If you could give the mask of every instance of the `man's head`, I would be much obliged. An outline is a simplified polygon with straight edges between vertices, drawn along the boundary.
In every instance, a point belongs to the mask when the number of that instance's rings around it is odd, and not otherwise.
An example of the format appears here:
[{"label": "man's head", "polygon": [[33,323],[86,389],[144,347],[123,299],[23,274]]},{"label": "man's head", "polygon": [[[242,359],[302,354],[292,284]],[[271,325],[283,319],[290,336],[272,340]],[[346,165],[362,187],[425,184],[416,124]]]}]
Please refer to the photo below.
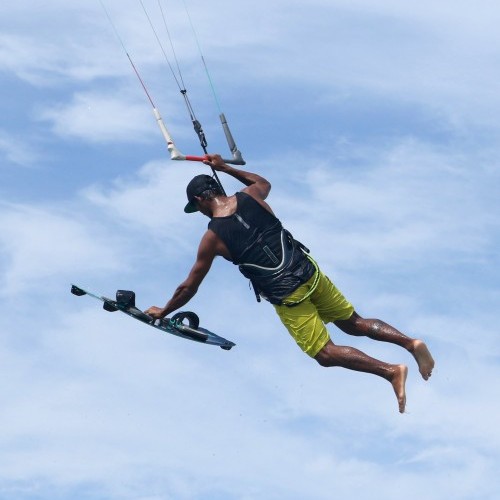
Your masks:
[{"label": "man's head", "polygon": [[195,212],[199,210],[197,204],[198,198],[209,199],[222,193],[218,183],[215,179],[208,175],[203,174],[194,177],[187,186],[186,191],[188,202],[184,209],[184,212],[189,213]]}]

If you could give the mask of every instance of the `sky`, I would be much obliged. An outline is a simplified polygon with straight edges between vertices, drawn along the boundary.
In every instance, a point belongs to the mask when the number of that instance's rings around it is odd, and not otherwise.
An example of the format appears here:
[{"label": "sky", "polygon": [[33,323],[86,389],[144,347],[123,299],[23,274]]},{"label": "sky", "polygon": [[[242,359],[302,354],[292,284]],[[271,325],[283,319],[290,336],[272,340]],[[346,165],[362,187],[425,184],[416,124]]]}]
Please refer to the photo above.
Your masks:
[{"label": "sky", "polygon": [[[409,335],[427,341],[437,363],[430,381],[423,381],[410,354],[396,346],[348,336],[329,324],[332,340],[388,362],[408,364],[407,413],[400,415],[390,385],[381,378],[337,368],[322,368],[298,349],[268,303],[257,304],[247,282],[232,264],[217,259],[194,299],[184,308],[198,313],[203,326],[237,343],[230,352],[168,336],[122,315],[106,313],[94,299],[70,295],[71,282],[112,298],[117,289],[135,290],[138,307],[163,306],[191,267],[208,220],[200,214],[184,215],[185,184],[208,167],[196,163],[171,161],[147,99],[98,0],[21,0],[0,4],[0,498],[20,500],[177,499],[230,500],[374,499],[493,499],[499,497],[500,431],[498,320],[499,289],[500,51],[500,7],[497,2],[361,0],[263,1],[187,0],[188,10],[221,107],[250,170],[265,176],[273,186],[268,201],[287,228],[302,242],[362,316],[383,319]],[[104,0],[114,24],[181,152],[201,154],[180,93],[139,1]],[[164,5],[169,28],[191,102],[207,136],[210,151],[228,155],[214,99],[182,0],[169,0]],[[143,0],[162,40],[167,40],[157,2]],[[242,188],[234,179],[220,176],[228,193]]]}]

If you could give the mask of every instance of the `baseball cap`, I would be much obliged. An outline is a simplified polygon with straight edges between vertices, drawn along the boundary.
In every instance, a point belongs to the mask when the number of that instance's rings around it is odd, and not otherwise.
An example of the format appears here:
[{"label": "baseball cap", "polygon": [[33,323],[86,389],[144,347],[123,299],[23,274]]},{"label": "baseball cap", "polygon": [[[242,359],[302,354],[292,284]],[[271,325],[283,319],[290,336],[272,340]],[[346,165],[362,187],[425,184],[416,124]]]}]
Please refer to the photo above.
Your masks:
[{"label": "baseball cap", "polygon": [[210,176],[205,174],[200,175],[196,176],[191,180],[187,186],[186,191],[188,202],[184,209],[184,213],[192,213],[198,211],[194,197],[198,196],[202,193],[207,190],[215,189],[220,190],[219,186],[215,179]]}]

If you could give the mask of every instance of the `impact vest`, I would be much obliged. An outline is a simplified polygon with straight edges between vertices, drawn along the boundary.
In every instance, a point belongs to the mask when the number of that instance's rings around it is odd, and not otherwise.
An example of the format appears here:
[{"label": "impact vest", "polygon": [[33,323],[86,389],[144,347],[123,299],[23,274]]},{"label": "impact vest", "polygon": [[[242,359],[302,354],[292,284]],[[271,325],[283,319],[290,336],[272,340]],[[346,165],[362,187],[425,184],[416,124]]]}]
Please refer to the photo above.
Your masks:
[{"label": "impact vest", "polygon": [[239,267],[240,272],[251,281],[257,297],[262,297],[274,304],[281,304],[283,299],[312,277],[317,270],[307,255],[308,250],[287,231],[283,227],[279,219],[261,205],[251,196],[242,192],[236,193],[237,207],[235,213],[224,217],[213,217],[208,226],[226,245],[230,253],[232,262]]}]

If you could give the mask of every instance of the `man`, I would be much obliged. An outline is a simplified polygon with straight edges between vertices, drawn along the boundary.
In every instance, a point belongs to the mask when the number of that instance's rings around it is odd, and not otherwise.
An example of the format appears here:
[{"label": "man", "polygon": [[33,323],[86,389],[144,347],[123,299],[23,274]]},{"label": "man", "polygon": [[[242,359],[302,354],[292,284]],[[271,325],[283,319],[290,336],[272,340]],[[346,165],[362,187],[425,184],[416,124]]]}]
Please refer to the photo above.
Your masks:
[{"label": "man", "polygon": [[197,175],[187,186],[188,203],[184,209],[187,213],[199,211],[211,219],[208,228],[201,240],[196,260],[186,280],[178,286],[172,297],[163,308],[152,306],[145,312],[156,318],[162,318],[186,304],[196,293],[217,255],[237,264],[243,275],[250,279],[258,299],[262,297],[273,304],[281,320],[301,349],[323,367],[338,366],[383,377],[391,383],[397,398],[400,412],[404,413],[406,401],[405,386],[408,368],[404,365],[389,364],[370,357],[355,348],[333,344],[325,325],[330,321],[347,334],[392,343],[403,347],[414,356],[423,379],[428,381],[435,363],[424,341],[410,338],[381,320],[362,318],[329,279],[320,270],[303,245],[294,239],[282,226],[265,200],[271,189],[270,183],[259,175],[237,169],[225,164],[219,155],[208,155],[205,163],[217,171],[226,173],[245,184],[246,188],[232,196],[223,195],[218,183],[208,175]]}]

